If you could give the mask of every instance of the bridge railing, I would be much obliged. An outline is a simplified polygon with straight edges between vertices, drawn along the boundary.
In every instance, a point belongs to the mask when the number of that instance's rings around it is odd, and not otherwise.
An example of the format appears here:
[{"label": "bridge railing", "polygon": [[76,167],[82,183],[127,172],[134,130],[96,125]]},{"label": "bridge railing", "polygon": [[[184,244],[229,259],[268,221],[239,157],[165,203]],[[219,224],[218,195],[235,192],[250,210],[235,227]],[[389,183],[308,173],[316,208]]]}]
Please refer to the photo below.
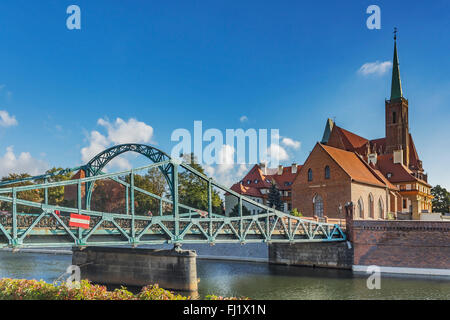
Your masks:
[{"label": "bridge railing", "polygon": [[[345,235],[339,225],[334,223],[315,221],[281,212],[250,199],[220,184],[186,164],[171,160],[165,160],[138,168],[114,173],[101,173],[94,176],[71,180],[16,186],[10,187],[11,183],[4,183],[0,191],[0,201],[9,203],[12,208],[11,214],[0,216],[0,242],[5,246],[73,246],[130,244],[134,245],[172,243],[205,243],[234,242],[238,243],[257,242],[285,242],[340,241],[345,240]],[[82,205],[82,187],[107,178],[124,185],[131,194],[131,210],[124,213],[117,213],[92,210],[87,204]],[[179,203],[178,192],[178,171],[181,167],[207,182],[208,210],[202,210]],[[171,199],[159,196],[134,185],[134,175],[136,171],[163,167],[172,175],[167,178],[172,195]],[[72,185],[77,186],[77,200],[75,208],[49,204],[47,198],[42,202],[20,199],[19,193],[35,190],[48,190],[55,187],[64,187]],[[238,198],[238,216],[230,217],[212,212],[212,188],[217,188]],[[134,209],[134,195],[135,191],[158,200],[161,208],[163,203],[171,204],[172,212],[167,213],[160,210],[159,215],[150,216],[137,214]],[[91,218],[88,229],[71,226],[70,216],[73,212]],[[253,215],[245,215],[242,208],[246,203],[259,208],[260,213]],[[19,212],[21,207],[33,208],[37,213]],[[123,181],[120,177],[130,175],[130,182]],[[27,182],[34,181],[26,177]],[[37,176],[36,181],[44,176]]]}]

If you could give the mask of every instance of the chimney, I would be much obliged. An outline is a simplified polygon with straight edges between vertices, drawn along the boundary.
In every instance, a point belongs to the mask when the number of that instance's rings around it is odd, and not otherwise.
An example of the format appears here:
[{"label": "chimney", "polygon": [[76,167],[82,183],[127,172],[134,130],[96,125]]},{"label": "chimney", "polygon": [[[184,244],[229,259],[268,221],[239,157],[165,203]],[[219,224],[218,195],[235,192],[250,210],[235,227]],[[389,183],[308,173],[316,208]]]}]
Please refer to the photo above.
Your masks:
[{"label": "chimney", "polygon": [[401,150],[394,150],[393,153],[393,160],[394,164],[401,163],[403,163],[403,150],[399,149]]},{"label": "chimney", "polygon": [[369,153],[368,156],[368,163],[371,164],[376,165],[377,161],[377,154],[376,152],[374,153]]},{"label": "chimney", "polygon": [[283,167],[284,166],[280,165],[278,167],[278,175],[282,175],[283,173]]},{"label": "chimney", "polygon": [[297,173],[297,164],[296,163],[292,163],[291,172],[293,174]]},{"label": "chimney", "polygon": [[266,163],[265,162],[261,162],[259,165],[264,175],[267,174],[266,165]]}]

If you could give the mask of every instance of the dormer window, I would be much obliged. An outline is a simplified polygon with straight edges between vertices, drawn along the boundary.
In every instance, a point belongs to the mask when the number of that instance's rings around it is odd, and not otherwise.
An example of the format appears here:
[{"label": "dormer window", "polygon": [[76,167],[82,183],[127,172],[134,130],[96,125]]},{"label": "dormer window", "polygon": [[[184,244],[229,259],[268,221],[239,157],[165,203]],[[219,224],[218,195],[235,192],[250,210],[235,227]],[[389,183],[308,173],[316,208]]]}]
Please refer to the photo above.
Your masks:
[{"label": "dormer window", "polygon": [[388,172],[390,173],[387,173],[387,178],[391,178],[392,177],[392,173]]},{"label": "dormer window", "polygon": [[254,182],[256,184],[259,182],[258,179],[255,179]]},{"label": "dormer window", "polygon": [[247,180],[247,184],[251,184],[251,180]]}]

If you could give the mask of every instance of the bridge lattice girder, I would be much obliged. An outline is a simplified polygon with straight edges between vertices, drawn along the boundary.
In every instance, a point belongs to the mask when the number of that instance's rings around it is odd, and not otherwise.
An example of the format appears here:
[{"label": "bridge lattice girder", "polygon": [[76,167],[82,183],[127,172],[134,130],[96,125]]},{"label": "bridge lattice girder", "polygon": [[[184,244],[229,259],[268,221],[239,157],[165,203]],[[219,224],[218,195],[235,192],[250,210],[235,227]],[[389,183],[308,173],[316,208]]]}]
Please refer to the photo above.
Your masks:
[{"label": "bridge lattice girder", "polygon": [[[0,183],[0,200],[12,204],[12,213],[0,216],[0,247],[67,246],[123,245],[202,243],[211,243],[287,242],[291,243],[325,241],[343,241],[347,238],[339,225],[318,222],[290,215],[265,206],[219,184],[186,164],[171,159],[168,155],[157,149],[147,145],[127,144],[109,148],[92,159],[87,165],[50,174]],[[111,179],[126,186],[130,193],[132,206],[131,212],[117,213],[90,210],[90,194],[83,208],[82,203],[82,185],[91,193],[95,181]],[[180,169],[187,170],[207,183],[208,193],[208,209],[205,217],[204,211],[179,203],[178,196],[178,173]],[[48,204],[47,198],[42,202],[23,200],[17,195],[21,192],[32,190],[47,190],[54,187],[64,187],[72,185],[77,186],[77,207],[73,208]],[[136,171],[159,168],[166,178],[171,192],[170,200],[135,186],[133,177]],[[103,167],[116,156],[129,151],[141,153],[154,163],[140,168],[113,173],[102,173]],[[230,217],[213,213],[211,196],[213,186],[238,198],[239,217]],[[134,208],[134,196],[137,191],[160,202],[159,214],[152,216],[136,215]],[[86,230],[69,226],[69,212],[90,216],[90,227]],[[47,182],[52,175],[73,172],[84,169],[87,177],[79,179],[55,182]],[[261,209],[262,213],[255,215],[243,215],[242,207],[245,202]],[[17,211],[18,205],[37,209],[41,213],[30,214]],[[38,180],[46,182],[12,187],[10,185],[25,181],[30,182]],[[168,214],[163,210],[164,202],[173,208]],[[130,184],[119,178],[125,175],[130,175]],[[62,212],[59,216],[56,211]]]}]

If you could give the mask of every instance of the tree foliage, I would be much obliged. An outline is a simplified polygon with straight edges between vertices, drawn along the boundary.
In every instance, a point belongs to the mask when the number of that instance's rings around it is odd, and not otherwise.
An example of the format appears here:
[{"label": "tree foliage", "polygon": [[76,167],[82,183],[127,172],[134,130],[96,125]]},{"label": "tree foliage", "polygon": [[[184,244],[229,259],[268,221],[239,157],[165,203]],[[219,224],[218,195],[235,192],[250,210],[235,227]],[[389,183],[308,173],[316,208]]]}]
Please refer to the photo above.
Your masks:
[{"label": "tree foliage", "polygon": [[303,214],[300,212],[299,212],[297,208],[295,208],[291,211],[291,215],[298,217],[303,217]]},{"label": "tree foliage", "polygon": [[[208,209],[208,183],[204,180],[196,175],[186,170],[179,173],[179,202],[185,205],[207,211]],[[223,214],[224,210],[222,199],[220,198],[219,193],[212,189],[211,199],[212,197],[212,212],[219,214]],[[195,157],[191,154],[183,157],[190,163],[191,167],[200,173],[205,174],[203,167],[197,163]]]},{"label": "tree foliage", "polygon": [[[40,190],[34,189],[33,190],[29,190],[17,192],[17,198],[19,199],[36,202],[41,202],[43,199]],[[32,176],[26,173],[18,174],[12,173],[7,176],[1,179],[2,182],[28,178]],[[26,206],[18,204],[17,207],[17,211],[25,213],[38,213],[41,209]],[[12,212],[12,202],[4,202],[3,200],[0,204],[0,210]],[[7,188],[32,185],[34,181],[26,181],[22,182],[16,183],[5,186]],[[12,193],[7,193],[9,194],[4,194],[8,197],[12,197]]]},{"label": "tree foliage", "polygon": [[269,191],[268,198],[268,205],[269,207],[274,208],[281,211],[283,208],[283,201],[282,203],[280,192],[275,182],[272,182],[271,187]]},{"label": "tree foliage", "polygon": [[433,212],[448,213],[450,212],[450,194],[445,188],[440,186],[441,185],[437,185],[431,189],[431,193],[434,197],[432,201],[433,211]]},{"label": "tree foliage", "polygon": [[[164,175],[158,168],[150,168],[145,175],[134,174],[134,185],[139,188],[159,196],[165,196],[168,192],[168,185]],[[136,190],[134,194],[135,202],[135,213],[141,215],[147,215],[149,211],[155,214],[159,212],[159,200],[156,199]],[[126,176],[126,183],[130,183],[130,176]]]},{"label": "tree foliage", "polygon": [[[230,216],[234,217],[238,217],[239,215],[239,204],[236,204],[233,208],[230,213]],[[249,209],[244,205],[242,205],[242,215],[244,216],[251,215],[251,213]]]},{"label": "tree foliage", "polygon": [[[52,205],[67,205],[67,202],[64,201],[64,194],[65,186],[57,187],[48,188],[48,203]],[[66,181],[71,179],[72,173],[68,172],[69,173],[55,175],[48,178],[47,181],[48,183],[55,182]],[[46,174],[53,174],[64,169],[62,168],[58,168],[54,167],[46,171]],[[45,199],[45,189],[39,189],[39,192],[42,199]],[[40,184],[46,182],[43,178],[42,180],[36,180],[36,183]]]}]

